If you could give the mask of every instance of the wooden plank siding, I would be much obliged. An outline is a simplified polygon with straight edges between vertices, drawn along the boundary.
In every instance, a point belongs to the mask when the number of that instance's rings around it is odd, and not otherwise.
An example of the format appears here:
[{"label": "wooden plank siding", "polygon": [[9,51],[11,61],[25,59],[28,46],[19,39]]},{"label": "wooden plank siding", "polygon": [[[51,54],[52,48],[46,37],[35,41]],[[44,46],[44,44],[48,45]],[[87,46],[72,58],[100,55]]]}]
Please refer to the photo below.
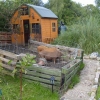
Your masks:
[{"label": "wooden plank siding", "polygon": [[[42,29],[42,41],[46,43],[46,39],[50,39],[48,38],[53,39],[57,38],[58,35],[57,34],[58,30],[57,32],[58,28],[57,23],[57,19],[41,19]],[[52,30],[52,23],[55,23],[56,25],[56,31],[54,33]]]},{"label": "wooden plank siding", "polygon": [[46,38],[50,37],[51,29],[51,24],[50,26],[51,20],[49,19],[43,19],[41,20],[42,28],[42,41],[45,42],[45,38]]},{"label": "wooden plank siding", "polygon": [[[36,11],[31,8],[30,9],[30,15],[29,20],[30,18],[30,23],[41,23],[41,19],[40,15],[38,15]],[[35,18],[32,17],[33,15],[34,17]]]}]

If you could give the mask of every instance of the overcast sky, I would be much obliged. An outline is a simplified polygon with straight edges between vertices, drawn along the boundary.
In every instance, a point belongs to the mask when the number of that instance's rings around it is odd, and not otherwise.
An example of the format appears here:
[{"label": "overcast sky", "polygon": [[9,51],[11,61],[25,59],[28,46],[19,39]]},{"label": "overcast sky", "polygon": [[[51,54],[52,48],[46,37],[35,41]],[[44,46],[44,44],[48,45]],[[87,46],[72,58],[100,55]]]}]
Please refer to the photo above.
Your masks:
[{"label": "overcast sky", "polygon": [[[95,5],[95,0],[71,0],[78,3],[81,3],[83,5],[91,4]],[[41,0],[45,3],[49,0]]]}]

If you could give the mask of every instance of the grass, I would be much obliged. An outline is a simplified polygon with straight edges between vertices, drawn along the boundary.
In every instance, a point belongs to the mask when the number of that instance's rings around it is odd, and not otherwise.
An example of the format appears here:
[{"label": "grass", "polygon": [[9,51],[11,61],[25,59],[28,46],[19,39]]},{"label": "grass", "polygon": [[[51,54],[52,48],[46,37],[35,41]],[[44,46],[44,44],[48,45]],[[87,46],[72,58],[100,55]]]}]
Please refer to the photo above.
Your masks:
[{"label": "grass", "polygon": [[72,79],[71,80],[71,84],[70,82],[69,88],[72,89],[78,82],[79,84],[80,78],[80,73],[81,71],[84,67],[84,63],[81,63],[78,71],[77,74],[76,73]]},{"label": "grass", "polygon": [[[22,100],[59,100],[59,95],[56,93],[52,93],[51,90],[43,87],[38,83],[35,83],[31,82],[33,83],[28,82],[25,80],[23,80],[23,92],[22,96],[23,94]],[[0,100],[20,100],[20,85],[19,78],[15,77],[17,78],[13,78],[9,76],[5,76],[3,82],[0,83],[0,89],[2,89],[2,96],[0,96]]]},{"label": "grass", "polygon": [[99,100],[100,96],[100,85],[97,90],[96,99],[97,100]]},{"label": "grass", "polygon": [[74,24],[68,27],[68,30],[63,34],[62,34],[56,39],[54,39],[56,40],[52,43],[55,44],[63,45],[71,47],[75,47],[83,49],[86,54],[89,54],[93,52],[100,52],[100,26],[99,19],[95,17],[91,16],[88,18],[84,18],[86,19],[81,20]]}]

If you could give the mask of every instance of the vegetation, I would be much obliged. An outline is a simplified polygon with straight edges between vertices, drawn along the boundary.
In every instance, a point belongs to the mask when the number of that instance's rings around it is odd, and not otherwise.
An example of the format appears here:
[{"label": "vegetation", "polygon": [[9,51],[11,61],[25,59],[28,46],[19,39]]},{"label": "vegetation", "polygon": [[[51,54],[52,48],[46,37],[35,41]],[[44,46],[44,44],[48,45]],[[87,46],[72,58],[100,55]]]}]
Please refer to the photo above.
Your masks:
[{"label": "vegetation", "polygon": [[[91,53],[97,51],[100,53],[100,12],[100,0],[95,0],[96,2],[96,6],[92,5],[83,6],[74,2],[71,0],[47,0],[49,1],[45,4],[43,4],[42,0],[1,0],[0,3],[0,31],[11,31],[10,19],[12,15],[16,8],[23,4],[28,3],[36,5],[43,6],[52,10],[58,17],[58,23],[59,25],[61,20],[62,21],[66,24],[68,28],[67,32],[59,36],[53,43],[54,44],[58,44],[73,47],[75,47],[83,49],[86,54]],[[56,94],[51,95],[51,92],[42,88],[43,89],[40,89],[40,85],[36,84],[32,85],[33,84],[28,85],[29,83],[25,81],[24,80],[23,93],[23,99],[25,100],[29,100],[33,99],[36,100],[58,100],[58,95]],[[18,84],[19,80],[17,79],[12,79],[8,77],[6,77],[6,82],[0,84],[0,89],[2,86],[3,95],[1,98],[3,97],[3,100],[18,100],[19,98],[19,90]],[[79,75],[76,75],[72,80],[72,84],[70,85],[71,89],[79,80]],[[0,76],[0,83],[2,78]],[[37,87],[38,89],[35,88]],[[29,91],[31,90],[32,92]]]},{"label": "vegetation", "polygon": [[97,90],[96,100],[99,100],[100,98],[100,85]]},{"label": "vegetation", "polygon": [[86,54],[87,52],[87,54],[89,53],[97,51],[100,52],[100,35],[99,31],[100,33],[99,19],[97,17],[93,17],[91,16],[87,18],[83,18],[85,19],[79,21],[75,24],[71,25],[66,32],[66,33],[60,35],[53,43],[54,44],[58,44],[67,46],[80,48],[84,50]]},{"label": "vegetation", "polygon": [[[70,25],[74,24],[76,22],[80,19],[86,17],[90,15],[92,16],[99,15],[99,11],[100,12],[98,8],[98,7],[99,6],[96,7],[92,5],[82,6],[82,5],[78,3],[78,4],[74,2],[71,0],[47,0],[49,1],[45,4],[43,4],[42,0],[21,0],[23,1],[19,0],[5,0],[7,1],[1,0],[0,3],[0,16],[1,14],[0,19],[0,31],[6,30],[7,31],[11,31],[10,20],[10,19],[16,8],[17,8],[21,5],[26,3],[31,4],[37,5],[39,6],[43,6],[52,10],[58,17],[58,20],[59,24],[61,20],[62,21],[69,26]],[[97,4],[98,5],[100,5],[99,4],[100,3],[96,2]],[[95,0],[98,1],[99,1],[100,0]]]},{"label": "vegetation", "polygon": [[83,64],[85,63],[81,63],[77,74],[71,79],[71,84],[70,82],[69,88],[72,89],[78,82],[79,84],[80,78],[80,76],[79,78],[81,70],[83,69],[85,65]]},{"label": "vegetation", "polygon": [[[23,95],[22,100],[59,100],[59,95],[56,93],[54,93],[52,94],[51,90],[43,87],[38,83],[32,83],[34,82],[29,83],[28,81],[23,80],[23,88],[22,86],[23,91]],[[19,83],[19,77],[17,77],[13,78],[9,76],[5,76],[5,82],[4,80],[1,84],[0,82],[0,88],[2,91],[2,95],[0,96],[0,100],[20,100],[20,94],[19,90],[20,92],[19,85],[20,81]]]},{"label": "vegetation", "polygon": [[18,63],[16,66],[16,67],[13,72],[14,73],[16,73],[17,70],[20,74],[20,99],[23,100],[21,99],[22,97],[22,76],[23,72],[28,73],[26,72],[26,68],[27,68],[31,66],[35,63],[36,63],[34,59],[36,57],[32,56],[34,55],[26,54],[26,56],[22,57],[22,58]]}]

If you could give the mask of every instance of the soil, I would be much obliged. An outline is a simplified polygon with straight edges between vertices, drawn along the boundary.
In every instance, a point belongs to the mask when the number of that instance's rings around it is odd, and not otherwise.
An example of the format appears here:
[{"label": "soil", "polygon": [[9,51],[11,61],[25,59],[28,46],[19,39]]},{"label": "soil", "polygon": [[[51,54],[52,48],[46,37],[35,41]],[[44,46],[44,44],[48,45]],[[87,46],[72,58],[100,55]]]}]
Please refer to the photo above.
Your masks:
[{"label": "soil", "polygon": [[91,89],[94,83],[94,79],[96,74],[96,70],[99,65],[99,61],[88,59],[84,59],[85,66],[83,70],[81,71],[80,78],[80,82],[76,85],[75,85],[73,89],[69,89],[63,96],[61,100],[89,100],[91,91]]}]

